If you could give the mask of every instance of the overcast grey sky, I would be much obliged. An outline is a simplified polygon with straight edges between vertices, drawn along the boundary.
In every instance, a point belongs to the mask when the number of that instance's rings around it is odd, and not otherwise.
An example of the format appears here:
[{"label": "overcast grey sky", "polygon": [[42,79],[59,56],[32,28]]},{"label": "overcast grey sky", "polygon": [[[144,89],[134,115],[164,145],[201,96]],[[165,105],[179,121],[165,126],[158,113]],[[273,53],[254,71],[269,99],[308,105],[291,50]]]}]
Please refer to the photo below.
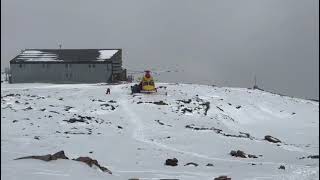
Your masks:
[{"label": "overcast grey sky", "polygon": [[252,87],[254,73],[257,77],[258,85],[268,90],[299,97],[319,99],[319,0],[126,0],[13,0],[1,0],[1,67],[8,66],[8,61],[18,54],[22,48],[58,48],[58,44],[62,43],[62,48],[122,48],[124,65],[127,69],[134,70],[154,69],[159,70],[178,70],[179,72],[166,73],[156,78],[162,81],[207,84],[216,84],[220,86],[247,87]]}]

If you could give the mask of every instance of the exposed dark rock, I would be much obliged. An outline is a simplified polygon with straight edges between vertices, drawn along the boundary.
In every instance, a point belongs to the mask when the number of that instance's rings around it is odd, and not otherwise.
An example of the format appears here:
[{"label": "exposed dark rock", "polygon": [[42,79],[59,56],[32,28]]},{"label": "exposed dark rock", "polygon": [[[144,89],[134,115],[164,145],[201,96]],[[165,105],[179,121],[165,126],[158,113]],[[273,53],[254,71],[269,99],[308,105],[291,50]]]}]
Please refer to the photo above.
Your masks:
[{"label": "exposed dark rock", "polygon": [[2,98],[7,97],[20,96],[22,95],[18,94],[7,94],[7,95],[0,97]]},{"label": "exposed dark rock", "polygon": [[120,129],[122,129],[124,128],[120,126],[116,126]]},{"label": "exposed dark rock", "polygon": [[80,119],[72,118],[68,120],[62,120],[67,122],[70,123],[81,122],[85,122],[85,120],[84,119]]},{"label": "exposed dark rock", "polygon": [[245,133],[241,132],[240,133],[239,135],[229,134],[225,133],[220,129],[213,127],[209,128],[203,127],[195,127],[195,125],[193,124],[189,124],[191,125],[186,125],[185,128],[188,128],[194,130],[210,130],[227,137],[231,137],[244,138],[255,139],[254,137],[250,136],[250,134],[249,133]]},{"label": "exposed dark rock", "polygon": [[192,100],[190,99],[186,100],[177,100],[178,102],[182,102],[187,104],[191,103]]},{"label": "exposed dark rock", "polygon": [[258,158],[256,155],[248,154],[248,158]]},{"label": "exposed dark rock", "polygon": [[285,166],[283,165],[279,165],[281,166],[277,169],[281,169],[285,170]]},{"label": "exposed dark rock", "polygon": [[224,112],[225,111],[221,108],[217,106],[216,106],[220,111]]},{"label": "exposed dark rock", "polygon": [[18,122],[18,120],[13,120],[12,123],[14,123]]},{"label": "exposed dark rock", "polygon": [[319,155],[310,155],[306,157],[302,157],[298,159],[301,159],[309,158],[314,159],[319,159]]},{"label": "exposed dark rock", "polygon": [[24,109],[22,110],[29,110],[34,109],[30,106]]},{"label": "exposed dark rock", "polygon": [[292,112],[292,115],[297,114],[294,112]]},{"label": "exposed dark rock", "polygon": [[65,131],[64,134],[86,134],[82,132],[75,132]]},{"label": "exposed dark rock", "polygon": [[40,111],[45,111],[47,109],[45,108],[41,108]]},{"label": "exposed dark rock", "polygon": [[59,112],[55,111],[49,111],[49,112],[57,114],[61,114]]},{"label": "exposed dark rock", "polygon": [[153,120],[155,121],[160,125],[165,125],[171,127],[173,127],[171,125],[167,125],[162,122],[159,120]]},{"label": "exposed dark rock", "polygon": [[192,165],[196,167],[198,166],[198,164],[193,162],[188,162],[190,163],[186,163],[184,166]]},{"label": "exposed dark rock", "polygon": [[159,121],[161,120],[156,120],[155,121],[159,123],[157,124],[163,125],[165,124]]},{"label": "exposed dark rock", "polygon": [[165,89],[168,87],[164,86],[159,86],[158,89],[164,88]]},{"label": "exposed dark rock", "polygon": [[100,106],[105,106],[106,107],[110,106],[111,108],[111,110],[115,110],[115,107],[112,105],[106,103],[104,104],[100,104]]},{"label": "exposed dark rock", "polygon": [[157,102],[153,102],[153,104],[160,105],[168,105],[168,104],[161,100]]},{"label": "exposed dark rock", "polygon": [[72,108],[74,107],[69,106],[65,106],[65,109],[63,110],[68,111]]},{"label": "exposed dark rock", "polygon": [[230,180],[232,179],[226,176],[220,176],[213,179],[216,180]]},{"label": "exposed dark rock", "polygon": [[165,165],[170,166],[177,166],[178,164],[178,160],[175,158],[171,159],[167,159],[165,163]]},{"label": "exposed dark rock", "polygon": [[269,135],[266,135],[264,139],[270,142],[275,143],[279,143],[282,142],[278,139]]},{"label": "exposed dark rock", "polygon": [[230,153],[230,155],[236,157],[247,158],[245,153],[243,151],[239,150],[235,151],[233,149]]},{"label": "exposed dark rock", "polygon": [[40,140],[40,137],[38,136],[34,136],[34,139],[39,140]]},{"label": "exposed dark rock", "polygon": [[248,158],[246,157],[251,158],[259,158],[255,155],[251,154],[247,154],[240,150],[234,151],[236,150],[232,150],[230,153],[231,156],[239,157],[244,158]]},{"label": "exposed dark rock", "polygon": [[37,159],[45,161],[48,161],[60,159],[67,159],[69,158],[65,156],[64,151],[60,151],[52,155],[50,154],[39,156],[27,156],[19,158],[14,159],[14,160],[27,159]]},{"label": "exposed dark rock", "polygon": [[183,108],[182,110],[181,108],[182,113],[186,113],[186,111],[190,113],[192,113],[192,109],[187,108]]},{"label": "exposed dark rock", "polygon": [[94,117],[87,116],[83,116],[79,115],[77,116],[81,119],[86,119],[90,120]]},{"label": "exposed dark rock", "polygon": [[316,159],[319,159],[319,155],[311,155],[306,158]]},{"label": "exposed dark rock", "polygon": [[250,138],[251,137],[249,133],[239,132],[239,133],[244,135],[248,138]]},{"label": "exposed dark rock", "polygon": [[237,109],[241,108],[240,104],[239,106],[236,106]]},{"label": "exposed dark rock", "polygon": [[100,170],[104,172],[109,172],[107,173],[112,174],[112,172],[107,168],[100,165],[97,160],[93,159],[89,157],[79,157],[77,158],[72,160],[83,162],[87,164],[88,166],[92,167],[92,165],[96,165]]},{"label": "exposed dark rock", "polygon": [[61,98],[57,99],[59,100],[63,100],[62,96]]},{"label": "exposed dark rock", "polygon": [[209,163],[205,166],[213,166],[213,164],[211,163]]},{"label": "exposed dark rock", "polygon": [[113,100],[111,100],[107,102],[111,103],[115,103],[117,102]]}]

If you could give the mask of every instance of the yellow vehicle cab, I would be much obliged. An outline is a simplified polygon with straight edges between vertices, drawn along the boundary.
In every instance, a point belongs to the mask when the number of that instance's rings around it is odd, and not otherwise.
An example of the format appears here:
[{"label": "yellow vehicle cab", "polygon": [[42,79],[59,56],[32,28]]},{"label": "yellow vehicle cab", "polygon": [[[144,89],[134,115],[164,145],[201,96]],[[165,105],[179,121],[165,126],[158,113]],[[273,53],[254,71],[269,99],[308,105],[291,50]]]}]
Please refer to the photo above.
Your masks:
[{"label": "yellow vehicle cab", "polygon": [[148,93],[156,92],[155,84],[153,78],[150,73],[150,71],[145,71],[145,75],[144,75],[140,84],[141,86],[141,92]]}]

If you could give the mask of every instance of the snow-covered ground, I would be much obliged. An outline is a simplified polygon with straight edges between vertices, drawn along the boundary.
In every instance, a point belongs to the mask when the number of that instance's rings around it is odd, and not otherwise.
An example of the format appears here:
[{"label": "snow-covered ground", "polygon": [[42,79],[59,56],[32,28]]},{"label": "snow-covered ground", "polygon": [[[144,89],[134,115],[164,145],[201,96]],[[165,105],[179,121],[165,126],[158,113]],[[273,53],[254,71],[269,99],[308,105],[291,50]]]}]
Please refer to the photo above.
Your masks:
[{"label": "snow-covered ground", "polygon": [[[149,94],[130,95],[130,84],[113,85],[91,84],[62,85],[56,84],[12,84],[2,83],[1,92],[1,180],[20,179],[46,180],[51,179],[128,179],[132,178],[149,179],[174,178],[184,180],[210,180],[221,175],[226,175],[236,180],[251,179],[319,179],[319,159],[303,158],[312,155],[319,155],[319,103],[311,101],[281,96],[258,90],[251,90],[242,88],[228,88],[189,84],[176,84],[160,83],[158,93],[153,95]],[[12,160],[21,156],[53,154],[63,149],[69,158],[75,158],[79,156],[87,156],[97,159],[99,163],[112,171],[112,175],[102,172],[83,163],[67,160],[57,160],[48,162],[30,159],[22,160]],[[241,150],[248,154],[254,154],[259,158],[242,158],[234,157],[229,154],[231,150]],[[169,158],[178,158],[178,166],[164,166],[165,161]],[[268,134],[281,140],[281,143],[272,143],[263,139]],[[68,122],[71,118],[81,119],[85,122]],[[106,87],[111,87],[111,95],[105,95]],[[198,166],[183,166],[190,162],[198,163]],[[285,170],[279,169],[279,165],[285,165]],[[206,166],[209,162],[214,166]]]}]

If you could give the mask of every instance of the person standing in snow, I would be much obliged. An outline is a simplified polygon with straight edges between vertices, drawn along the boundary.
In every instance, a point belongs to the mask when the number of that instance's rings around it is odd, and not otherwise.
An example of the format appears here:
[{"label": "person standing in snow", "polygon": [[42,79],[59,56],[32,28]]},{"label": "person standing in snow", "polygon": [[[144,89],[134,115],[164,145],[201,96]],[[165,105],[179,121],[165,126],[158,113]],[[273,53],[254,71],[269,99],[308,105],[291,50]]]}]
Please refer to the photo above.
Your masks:
[{"label": "person standing in snow", "polygon": [[110,94],[110,88],[107,88],[106,94]]}]

